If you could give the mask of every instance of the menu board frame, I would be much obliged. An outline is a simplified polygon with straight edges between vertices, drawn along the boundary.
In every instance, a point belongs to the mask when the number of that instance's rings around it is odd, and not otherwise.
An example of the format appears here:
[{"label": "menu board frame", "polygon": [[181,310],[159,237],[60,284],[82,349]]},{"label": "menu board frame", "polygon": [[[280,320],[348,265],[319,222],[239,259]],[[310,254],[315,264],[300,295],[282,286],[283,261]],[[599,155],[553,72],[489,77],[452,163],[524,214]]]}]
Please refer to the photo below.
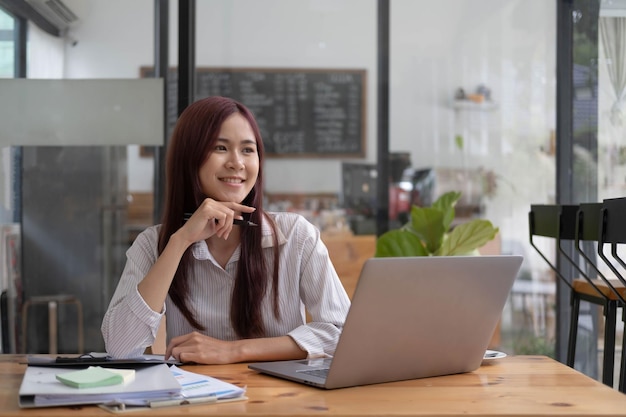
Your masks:
[{"label": "menu board frame", "polygon": [[[194,83],[195,94],[194,101],[210,95],[225,95],[240,101],[254,112],[263,136],[267,157],[278,158],[365,158],[366,151],[367,73],[365,69],[331,68],[265,68],[243,67],[197,67]],[[170,135],[177,118],[177,69],[170,67],[168,75],[168,123],[167,135]],[[154,73],[153,67],[140,67],[141,78],[151,78]]]}]

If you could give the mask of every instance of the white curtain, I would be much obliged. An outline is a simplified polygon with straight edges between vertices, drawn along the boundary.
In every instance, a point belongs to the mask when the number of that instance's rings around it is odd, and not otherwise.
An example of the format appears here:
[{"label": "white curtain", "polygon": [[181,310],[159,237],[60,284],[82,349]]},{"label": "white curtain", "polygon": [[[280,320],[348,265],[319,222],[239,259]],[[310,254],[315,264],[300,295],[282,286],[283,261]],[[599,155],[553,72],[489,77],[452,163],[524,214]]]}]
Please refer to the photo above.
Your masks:
[{"label": "white curtain", "polygon": [[599,27],[605,55],[609,77],[615,96],[615,101],[611,109],[611,122],[615,125],[621,125],[624,118],[624,91],[626,87],[626,17],[600,17],[599,22]]}]

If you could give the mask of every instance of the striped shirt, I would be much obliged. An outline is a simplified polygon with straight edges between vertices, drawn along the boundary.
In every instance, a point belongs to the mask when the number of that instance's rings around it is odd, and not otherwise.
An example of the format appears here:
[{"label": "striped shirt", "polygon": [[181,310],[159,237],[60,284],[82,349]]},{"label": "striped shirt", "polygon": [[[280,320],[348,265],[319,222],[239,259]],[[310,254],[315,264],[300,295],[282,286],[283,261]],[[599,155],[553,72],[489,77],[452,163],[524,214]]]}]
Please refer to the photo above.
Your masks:
[{"label": "striped shirt", "polygon": [[[261,308],[267,338],[288,335],[307,353],[309,358],[327,356],[333,354],[349,308],[350,301],[330,260],[327,249],[321,240],[319,230],[300,215],[293,213],[268,213],[276,221],[278,232],[278,244],[282,246],[279,261],[279,272],[278,297],[280,318],[276,319],[273,312],[273,289],[271,278]],[[166,314],[166,330],[168,344],[171,338],[199,330],[191,326],[168,296],[161,313],[155,312],[147,305],[137,290],[137,286],[158,258],[158,236],[160,225],[148,227],[139,235],[127,252],[127,261],[121,277],[104,318],[101,328],[107,352],[114,357],[138,357],[154,342],[162,316]],[[234,340],[239,339],[230,323],[231,298],[240,252],[239,246],[235,251],[224,269],[213,258],[204,240],[192,245],[192,259],[190,279],[189,304],[197,319],[205,328],[204,334],[222,340]],[[272,231],[264,221],[262,243],[263,251],[269,265],[273,265],[273,244]],[[305,310],[309,313],[311,320],[307,323]]]}]

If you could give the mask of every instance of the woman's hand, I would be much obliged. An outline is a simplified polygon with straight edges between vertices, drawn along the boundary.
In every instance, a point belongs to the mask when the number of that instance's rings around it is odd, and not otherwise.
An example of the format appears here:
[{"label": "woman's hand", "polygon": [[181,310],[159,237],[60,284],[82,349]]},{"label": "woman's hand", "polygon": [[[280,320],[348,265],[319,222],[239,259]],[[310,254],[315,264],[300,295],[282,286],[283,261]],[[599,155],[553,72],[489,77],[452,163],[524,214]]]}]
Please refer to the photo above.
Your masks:
[{"label": "woman's hand", "polygon": [[224,239],[227,239],[233,227],[233,221],[235,218],[242,219],[241,213],[251,213],[255,211],[255,208],[232,202],[220,202],[210,198],[206,198],[181,229],[184,233],[189,242],[195,242],[206,239],[214,235]]},{"label": "woman's hand", "polygon": [[191,362],[202,364],[224,364],[238,362],[240,361],[238,345],[241,344],[237,341],[224,341],[207,336],[197,332],[194,332],[171,339],[165,353],[165,359],[172,357],[179,361],[184,363]]}]

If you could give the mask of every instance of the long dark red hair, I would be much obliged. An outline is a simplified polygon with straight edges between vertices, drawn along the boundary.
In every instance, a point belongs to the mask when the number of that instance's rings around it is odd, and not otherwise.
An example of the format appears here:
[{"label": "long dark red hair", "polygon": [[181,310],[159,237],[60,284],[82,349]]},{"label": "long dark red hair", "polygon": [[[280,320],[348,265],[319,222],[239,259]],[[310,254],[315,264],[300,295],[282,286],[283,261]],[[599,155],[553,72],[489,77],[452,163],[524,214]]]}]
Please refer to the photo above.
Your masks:
[{"label": "long dark red hair", "polygon": [[[164,210],[158,245],[159,255],[165,249],[171,235],[182,226],[184,213],[195,211],[205,197],[199,179],[199,170],[214,148],[223,122],[231,115],[237,113],[243,116],[249,123],[255,136],[260,165],[256,184],[242,203],[257,208],[250,216],[250,220],[262,226],[265,221],[273,229],[274,251],[272,272],[263,254],[262,245],[262,227],[241,227],[241,253],[232,296],[231,323],[239,337],[245,338],[265,336],[261,307],[271,277],[273,281],[273,296],[274,314],[278,319],[278,248],[275,222],[263,212],[263,168],[264,146],[254,115],[243,104],[226,97],[212,96],[197,101],[188,106],[179,117],[168,146],[166,166],[166,189]],[[188,248],[182,258],[169,290],[169,297],[195,329],[204,330],[204,326],[198,322],[188,303],[191,248]]]}]

